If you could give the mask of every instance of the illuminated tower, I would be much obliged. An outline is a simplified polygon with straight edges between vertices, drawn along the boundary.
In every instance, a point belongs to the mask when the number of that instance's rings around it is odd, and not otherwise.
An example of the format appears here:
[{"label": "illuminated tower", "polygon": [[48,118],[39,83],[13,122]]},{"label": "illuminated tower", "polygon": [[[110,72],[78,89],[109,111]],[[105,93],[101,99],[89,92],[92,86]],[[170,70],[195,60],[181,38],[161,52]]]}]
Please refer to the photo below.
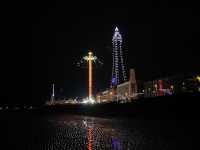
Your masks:
[{"label": "illuminated tower", "polygon": [[101,66],[102,65],[104,64],[95,56],[93,54],[91,51],[89,51],[87,56],[84,56],[77,64],[78,67],[83,67],[84,69],[86,65],[87,67],[85,68],[88,68],[88,99],[89,101],[87,102],[91,103],[95,103],[94,102],[92,91],[93,86],[92,82],[93,82],[92,78],[92,74],[93,68],[98,67],[96,66],[97,64]]},{"label": "illuminated tower", "polygon": [[92,68],[93,60],[94,62],[97,58],[98,57],[94,56],[92,52],[88,52],[88,55],[84,57],[83,56],[84,60],[86,60],[88,63],[88,83],[89,87],[88,85],[89,96],[88,94],[89,101],[93,101],[92,96]]},{"label": "illuminated tower", "polygon": [[122,37],[120,33],[118,28],[116,26],[115,31],[112,39],[113,49],[113,58],[112,62],[113,60],[112,69],[112,74],[111,87],[112,87],[116,86],[122,82],[126,81],[127,77],[126,79],[126,74],[124,64],[122,49]]}]

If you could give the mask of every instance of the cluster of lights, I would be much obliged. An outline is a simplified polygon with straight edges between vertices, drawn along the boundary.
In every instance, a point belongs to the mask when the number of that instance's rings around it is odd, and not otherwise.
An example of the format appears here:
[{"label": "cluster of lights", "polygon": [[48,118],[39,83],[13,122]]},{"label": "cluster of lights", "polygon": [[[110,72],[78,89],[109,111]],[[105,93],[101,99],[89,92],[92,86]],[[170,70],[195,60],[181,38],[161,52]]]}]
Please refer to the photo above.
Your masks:
[{"label": "cluster of lights", "polygon": [[116,82],[118,85],[119,81],[119,72],[118,67],[119,69],[118,64],[119,60],[118,59],[118,44],[116,40],[114,43],[115,59],[115,72]]},{"label": "cluster of lights", "polygon": [[84,101],[81,103],[86,104],[94,104],[95,103],[95,99],[91,97],[88,97],[82,100]]},{"label": "cluster of lights", "polygon": [[[83,59],[87,61],[91,60],[95,62],[96,62],[97,58],[96,56],[91,56],[93,57],[88,56],[84,56]],[[90,55],[92,55],[92,52],[87,53]]]},{"label": "cluster of lights", "polygon": [[[120,60],[121,67],[123,78],[123,80],[126,81],[126,74],[125,70],[123,57],[122,50],[122,37],[120,33],[119,32],[118,28],[116,26],[112,41],[113,45],[113,60],[112,77],[111,86],[112,88],[113,84],[115,85],[119,84],[120,81],[119,76],[119,58]],[[118,55],[119,52],[120,58]]]},{"label": "cluster of lights", "polygon": [[119,46],[120,50],[120,55],[121,61],[121,65],[123,76],[123,80],[126,81],[127,77],[126,79],[126,74],[125,70],[123,57],[122,48],[122,43],[120,43],[120,48]]},{"label": "cluster of lights", "polygon": [[197,76],[196,78],[198,81],[199,83],[200,81],[200,76]]}]

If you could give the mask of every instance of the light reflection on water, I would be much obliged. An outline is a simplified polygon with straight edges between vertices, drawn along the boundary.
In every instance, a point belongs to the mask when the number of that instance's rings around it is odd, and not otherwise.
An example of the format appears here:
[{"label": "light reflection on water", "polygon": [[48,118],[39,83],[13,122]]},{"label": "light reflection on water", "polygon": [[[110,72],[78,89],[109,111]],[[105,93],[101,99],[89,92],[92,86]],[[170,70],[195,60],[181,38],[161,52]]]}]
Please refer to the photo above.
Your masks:
[{"label": "light reflection on water", "polygon": [[92,136],[93,138],[92,133],[92,128],[88,128],[88,150],[92,150],[92,143],[93,141]]},{"label": "light reflection on water", "polygon": [[[84,117],[83,121],[82,119],[82,123],[83,127],[87,130],[87,144],[88,142],[87,149],[90,150],[96,149],[100,149],[103,147],[107,148],[105,149],[119,150],[123,150],[123,146],[122,148],[123,143],[120,141],[122,141],[120,138],[120,131],[117,132],[117,129],[115,129],[111,126],[113,125],[109,125],[110,119],[104,119],[89,117]],[[129,143],[130,141],[127,140],[128,145],[124,148],[127,150],[131,149],[130,148]],[[127,137],[123,137],[125,141],[126,138]],[[104,145],[103,144],[105,145],[101,147],[100,145]],[[95,148],[93,147],[95,144]],[[99,142],[102,141],[104,142]]]},{"label": "light reflection on water", "polygon": [[54,147],[54,143],[59,144],[55,147],[61,147],[64,149],[71,149],[75,150],[80,148],[84,150],[124,150],[151,149],[155,147],[160,147],[157,149],[162,149],[166,146],[161,137],[157,135],[152,135],[148,133],[139,125],[140,121],[136,120],[122,119],[123,120],[117,119],[113,119],[93,117],[77,116],[67,116],[63,115],[65,116],[61,116],[49,119],[48,120],[51,130],[55,132],[49,135],[51,141],[46,142]]},{"label": "light reflection on water", "polygon": [[[77,116],[69,115],[50,115],[48,116],[43,116],[34,118],[31,123],[31,127],[26,126],[26,120],[22,123],[18,122],[17,121],[15,126],[14,124],[10,129],[8,138],[12,136],[12,140],[9,138],[9,142],[15,143],[16,149],[23,149],[20,147],[27,147],[24,149],[35,150],[122,150],[155,149],[153,150],[160,149],[171,149],[171,147],[166,148],[167,143],[157,134],[152,129],[148,129],[148,127],[152,127],[151,122],[149,121],[142,122],[141,120],[117,119],[109,119],[94,117]],[[18,139],[19,134],[16,134],[21,131],[27,130]],[[156,125],[156,121],[153,125]],[[18,126],[17,123],[21,123]],[[5,133],[8,135],[8,132]],[[20,131],[18,128],[20,127]]]},{"label": "light reflection on water", "polygon": [[[94,128],[95,122],[94,124],[94,119],[90,119],[90,121],[86,121],[88,120],[86,119],[82,121],[83,125],[87,128],[87,133],[88,145],[87,149],[88,147],[88,150],[93,150],[93,146],[95,143],[95,139],[93,139],[94,137],[94,130],[95,126]],[[112,136],[111,139],[111,146],[112,150],[122,150],[122,145],[119,139],[114,136]],[[115,130],[111,128],[104,128],[104,131],[109,133],[113,135],[116,135]],[[127,150],[130,148],[128,147],[127,147]]]},{"label": "light reflection on water", "polygon": [[118,139],[114,139],[113,137],[112,141],[112,145],[115,150],[121,150],[122,149],[120,141]]}]

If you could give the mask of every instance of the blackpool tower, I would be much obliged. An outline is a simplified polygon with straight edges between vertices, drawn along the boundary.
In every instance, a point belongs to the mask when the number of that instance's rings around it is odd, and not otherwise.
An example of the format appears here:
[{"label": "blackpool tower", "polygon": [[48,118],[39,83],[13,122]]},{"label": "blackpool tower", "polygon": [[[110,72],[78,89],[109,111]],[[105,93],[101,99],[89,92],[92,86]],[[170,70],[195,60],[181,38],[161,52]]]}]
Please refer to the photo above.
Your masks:
[{"label": "blackpool tower", "polygon": [[122,48],[122,37],[120,33],[118,28],[116,27],[113,35],[112,42],[113,46],[113,50],[112,57],[113,55],[112,62],[113,60],[112,67],[112,72],[111,87],[114,87],[121,83],[126,81],[127,77],[126,78],[126,73],[124,63]]}]

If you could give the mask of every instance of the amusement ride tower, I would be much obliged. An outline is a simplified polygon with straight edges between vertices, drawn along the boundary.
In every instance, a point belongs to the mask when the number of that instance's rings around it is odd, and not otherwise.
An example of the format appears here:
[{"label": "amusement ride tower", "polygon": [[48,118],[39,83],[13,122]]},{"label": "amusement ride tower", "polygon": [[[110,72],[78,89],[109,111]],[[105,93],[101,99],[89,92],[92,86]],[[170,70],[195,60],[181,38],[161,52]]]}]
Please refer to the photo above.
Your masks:
[{"label": "amusement ride tower", "polygon": [[[95,100],[93,96],[93,91],[92,93],[93,89],[93,69],[95,68],[95,64],[103,65],[101,64],[103,64],[97,57],[92,54],[94,53],[90,51],[89,50],[88,55],[84,56],[81,60],[81,61],[77,63],[78,68],[79,67],[84,67],[85,65],[87,69],[88,67],[88,101],[86,102],[90,103],[94,103]],[[86,65],[85,63],[86,61]]]},{"label": "amusement ride tower", "polygon": [[88,98],[91,103],[93,100],[92,95],[93,97],[92,92],[92,73],[93,67],[92,69],[93,60],[94,62],[97,58],[96,55],[95,57],[91,51],[89,53],[88,51],[88,56],[83,57],[85,61],[86,60],[88,63],[88,67],[89,65],[88,70]]},{"label": "amusement ride tower", "polygon": [[120,33],[118,28],[116,26],[115,31],[112,39],[113,49],[113,58],[112,71],[111,88],[116,86],[122,82],[126,81],[127,77],[126,78],[126,73],[124,65],[123,55],[122,50],[122,37]]}]

